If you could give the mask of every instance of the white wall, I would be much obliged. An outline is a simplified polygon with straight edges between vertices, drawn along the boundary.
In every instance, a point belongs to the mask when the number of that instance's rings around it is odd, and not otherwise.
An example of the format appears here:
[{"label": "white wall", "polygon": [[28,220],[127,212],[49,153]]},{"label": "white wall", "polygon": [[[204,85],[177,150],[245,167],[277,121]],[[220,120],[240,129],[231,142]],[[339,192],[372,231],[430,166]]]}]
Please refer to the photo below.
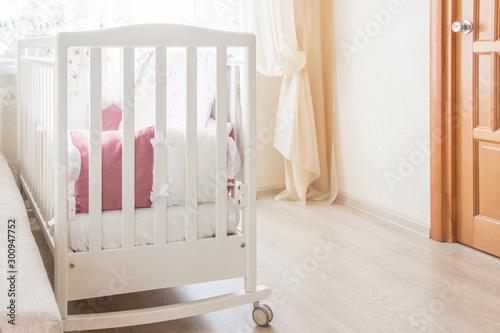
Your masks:
[{"label": "white wall", "polygon": [[334,31],[337,104],[335,108],[335,149],[340,191],[343,195],[397,214],[426,226],[430,225],[429,119],[429,0],[334,0]]}]

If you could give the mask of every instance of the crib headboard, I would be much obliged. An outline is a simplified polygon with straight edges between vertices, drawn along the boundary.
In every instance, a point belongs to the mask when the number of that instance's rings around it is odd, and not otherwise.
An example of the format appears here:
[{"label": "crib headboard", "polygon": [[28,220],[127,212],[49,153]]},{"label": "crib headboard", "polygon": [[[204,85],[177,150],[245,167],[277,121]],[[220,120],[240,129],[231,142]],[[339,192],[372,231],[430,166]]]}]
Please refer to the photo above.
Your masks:
[{"label": "crib headboard", "polygon": [[[89,103],[90,107],[89,128],[91,139],[89,158],[89,192],[93,194],[89,201],[90,233],[90,251],[101,251],[101,225],[102,147],[101,136],[91,133],[101,133],[102,75],[102,48],[119,48],[123,50],[123,145],[122,170],[123,248],[134,247],[134,150],[135,66],[134,49],[142,47],[155,48],[156,68],[155,138],[162,141],[166,134],[166,84],[165,69],[166,49],[173,47],[186,48],[186,92],[186,175],[186,189],[197,188],[197,129],[196,125],[197,91],[197,49],[201,47],[215,48],[217,73],[215,114],[217,138],[216,161],[217,178],[216,211],[216,237],[227,235],[226,198],[227,150],[226,120],[230,119],[234,127],[243,168],[237,177],[245,186],[247,202],[242,214],[243,231],[250,239],[255,239],[255,199],[256,195],[255,148],[255,106],[256,78],[255,35],[247,33],[225,32],[189,26],[165,24],[148,24],[81,32],[62,32],[53,37],[20,40],[18,44],[19,50],[18,157],[20,181],[39,219],[45,223],[48,231],[51,223],[55,223],[55,266],[66,266],[67,236],[67,222],[72,212],[68,212],[68,156],[67,152],[68,132],[68,64],[68,49],[75,47],[89,48]],[[244,55],[241,65],[241,112],[228,112],[227,48],[241,47]],[[197,215],[188,212],[197,212],[197,191],[186,190],[186,241],[197,240]],[[166,243],[166,227],[162,220],[166,213],[166,204],[155,204],[155,243]],[[155,152],[154,171],[166,169],[166,152]],[[155,171],[156,182],[161,183],[167,181],[165,175]],[[246,264],[255,267],[255,256],[251,255]],[[65,288],[58,285],[56,293],[66,293]],[[256,283],[250,277],[248,284]]]}]

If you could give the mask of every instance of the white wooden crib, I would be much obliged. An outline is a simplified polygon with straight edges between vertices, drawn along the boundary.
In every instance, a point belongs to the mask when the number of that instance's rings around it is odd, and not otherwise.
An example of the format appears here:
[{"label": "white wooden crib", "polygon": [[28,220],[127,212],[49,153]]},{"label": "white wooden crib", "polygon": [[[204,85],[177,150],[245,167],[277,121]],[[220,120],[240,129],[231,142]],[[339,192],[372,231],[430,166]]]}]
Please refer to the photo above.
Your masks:
[{"label": "white wooden crib", "polygon": [[[151,24],[83,32],[64,32],[52,37],[19,41],[18,154],[20,182],[25,196],[29,199],[54,257],[55,294],[66,331],[138,325],[193,316],[253,302],[253,317],[258,325],[265,326],[272,320],[272,312],[268,306],[260,305],[259,301],[270,296],[270,290],[256,283],[256,230],[255,107],[256,75],[255,36],[247,33],[232,33],[179,25]],[[154,244],[135,246],[134,165],[134,75],[134,48],[151,47],[155,49],[156,92],[154,137],[163,141],[166,134],[166,98],[165,57],[168,47],[186,48],[187,74],[185,181],[185,241],[167,242],[167,206],[165,197],[158,198],[154,206]],[[89,48],[90,104],[89,133],[100,133],[102,129],[101,113],[103,52],[104,48],[120,48],[122,53],[123,76],[122,81],[123,97],[122,200],[122,248],[102,249],[102,144],[100,135],[93,136],[89,149],[89,245],[88,252],[73,252],[68,244],[68,226],[76,215],[68,199],[68,74],[68,50],[74,47]],[[197,186],[198,154],[196,102],[197,84],[197,50],[200,46],[216,48],[216,169],[217,175],[215,209],[215,236],[198,240],[198,195]],[[202,300],[142,309],[115,312],[68,315],[68,301],[157,289],[233,278],[244,278],[244,288],[239,291]],[[242,169],[236,177],[239,191],[233,191],[241,206],[241,228],[228,235],[227,218],[227,136],[226,121],[233,122],[237,144],[242,160]],[[230,46],[242,48],[244,56],[241,80],[242,112],[237,115],[234,106],[228,111],[227,50]],[[166,149],[154,150],[155,187],[165,183]],[[126,281],[119,280],[122,273],[127,275]]]}]

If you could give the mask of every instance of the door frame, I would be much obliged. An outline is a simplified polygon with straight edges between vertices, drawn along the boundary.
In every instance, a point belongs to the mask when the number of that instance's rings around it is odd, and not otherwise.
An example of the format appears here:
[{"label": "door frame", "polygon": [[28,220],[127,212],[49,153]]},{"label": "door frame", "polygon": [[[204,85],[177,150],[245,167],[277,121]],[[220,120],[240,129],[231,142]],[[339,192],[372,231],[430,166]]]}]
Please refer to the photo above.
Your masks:
[{"label": "door frame", "polygon": [[456,151],[456,129],[455,58],[455,35],[451,29],[451,24],[456,18],[457,0],[430,0],[430,173],[431,221],[430,235],[431,239],[442,242],[456,242],[456,169],[455,165]]}]

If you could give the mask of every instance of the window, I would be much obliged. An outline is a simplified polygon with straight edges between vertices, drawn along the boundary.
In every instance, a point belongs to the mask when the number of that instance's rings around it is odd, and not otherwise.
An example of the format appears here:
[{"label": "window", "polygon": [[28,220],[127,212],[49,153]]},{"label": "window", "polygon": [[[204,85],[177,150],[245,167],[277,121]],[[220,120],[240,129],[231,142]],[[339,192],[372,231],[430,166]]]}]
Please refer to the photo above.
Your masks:
[{"label": "window", "polygon": [[21,38],[31,38],[52,35],[60,31],[78,31],[145,23],[167,23],[186,24],[217,29],[235,31],[248,31],[247,7],[251,4],[251,0],[119,0],[12,0],[2,4],[0,15],[0,57],[4,63],[15,57],[17,40]]}]

